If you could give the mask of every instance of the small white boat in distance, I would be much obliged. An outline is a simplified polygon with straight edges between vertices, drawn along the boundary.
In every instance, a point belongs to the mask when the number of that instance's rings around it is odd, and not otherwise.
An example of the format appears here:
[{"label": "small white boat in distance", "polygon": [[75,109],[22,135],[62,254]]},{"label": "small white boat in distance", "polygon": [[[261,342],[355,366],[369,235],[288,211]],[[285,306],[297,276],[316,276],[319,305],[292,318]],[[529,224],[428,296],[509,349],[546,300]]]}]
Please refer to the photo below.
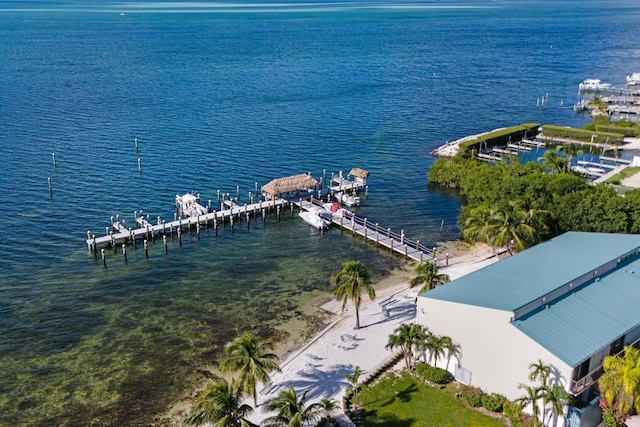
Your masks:
[{"label": "small white boat in distance", "polygon": [[600,79],[586,79],[581,83],[579,85],[579,91],[601,91],[612,88],[612,85],[607,83],[602,83]]},{"label": "small white boat in distance", "polygon": [[633,73],[633,74],[626,76],[627,85],[633,86],[636,85],[640,85],[640,73]]},{"label": "small white boat in distance", "polygon": [[329,228],[330,222],[322,218],[315,213],[307,211],[300,211],[298,215],[302,219],[308,224],[320,230]]},{"label": "small white boat in distance", "polygon": [[359,206],[360,204],[360,197],[354,195],[350,195],[346,193],[342,192],[339,192],[335,194],[335,198],[342,203],[350,207],[355,206]]},{"label": "small white boat in distance", "polygon": [[188,193],[181,196],[176,195],[176,204],[177,210],[179,215],[184,218],[189,217],[196,217],[199,215],[203,215],[207,213],[207,209],[203,206],[198,203],[198,198],[194,194]]}]

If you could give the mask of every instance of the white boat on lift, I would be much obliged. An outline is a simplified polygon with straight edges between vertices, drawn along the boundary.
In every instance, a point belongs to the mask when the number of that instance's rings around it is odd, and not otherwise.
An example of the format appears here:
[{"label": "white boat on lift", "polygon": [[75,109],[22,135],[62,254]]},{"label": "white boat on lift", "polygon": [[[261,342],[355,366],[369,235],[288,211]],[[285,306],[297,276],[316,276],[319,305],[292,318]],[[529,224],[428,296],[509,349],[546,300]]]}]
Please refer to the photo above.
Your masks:
[{"label": "white boat on lift", "polygon": [[328,229],[331,223],[314,212],[306,211],[300,211],[298,215],[303,220],[308,224],[320,230]]},{"label": "white boat on lift", "polygon": [[350,207],[357,206],[361,205],[360,204],[360,197],[355,195],[350,195],[344,192],[339,192],[335,194],[335,198],[342,203]]},{"label": "white boat on lift", "polygon": [[196,217],[207,213],[207,209],[203,206],[198,203],[198,197],[191,193],[188,193],[181,196],[176,194],[176,206],[179,216],[184,218],[189,217]]},{"label": "white boat on lift", "polygon": [[606,83],[602,83],[600,79],[586,79],[581,83],[579,85],[579,90],[584,92],[597,91],[603,91],[607,89],[611,89],[613,85]]},{"label": "white boat on lift", "polygon": [[626,84],[630,86],[640,85],[640,73],[633,73],[630,75],[626,76]]}]

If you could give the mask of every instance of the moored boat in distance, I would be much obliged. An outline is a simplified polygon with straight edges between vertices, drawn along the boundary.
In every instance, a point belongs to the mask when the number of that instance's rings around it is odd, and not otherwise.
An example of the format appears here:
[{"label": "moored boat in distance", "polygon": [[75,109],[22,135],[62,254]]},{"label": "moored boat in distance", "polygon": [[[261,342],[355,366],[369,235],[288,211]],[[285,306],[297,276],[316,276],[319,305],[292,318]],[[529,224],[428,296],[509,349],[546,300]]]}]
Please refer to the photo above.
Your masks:
[{"label": "moored boat in distance", "polygon": [[307,211],[303,211],[301,210],[298,215],[302,219],[308,224],[320,230],[329,229],[330,222],[324,219],[317,214],[313,212]]},{"label": "moored boat in distance", "polygon": [[626,76],[626,84],[630,86],[640,85],[640,73],[633,73],[630,75]]},{"label": "moored boat in distance", "polygon": [[613,85],[606,83],[602,83],[600,79],[584,79],[583,82],[579,84],[579,90],[587,92],[592,91],[603,91],[607,89],[611,89]]}]

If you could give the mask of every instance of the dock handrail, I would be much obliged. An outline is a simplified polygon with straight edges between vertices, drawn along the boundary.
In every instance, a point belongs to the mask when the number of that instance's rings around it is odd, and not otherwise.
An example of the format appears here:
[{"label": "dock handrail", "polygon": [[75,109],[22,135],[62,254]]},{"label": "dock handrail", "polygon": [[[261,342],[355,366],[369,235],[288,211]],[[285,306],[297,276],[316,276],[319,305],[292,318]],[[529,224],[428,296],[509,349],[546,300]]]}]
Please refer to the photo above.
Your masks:
[{"label": "dock handrail", "polygon": [[[367,237],[368,239],[377,241],[380,236],[399,242],[400,247],[390,244],[390,248],[395,251],[402,253],[401,247],[404,247],[405,255],[409,252],[409,248],[422,253],[425,257],[420,256],[418,261],[428,261],[444,263],[444,259],[437,259],[437,253],[432,247],[428,247],[417,240],[407,238],[403,230],[399,233],[393,231],[389,228],[380,227],[378,223],[372,222],[365,218],[351,212],[346,214],[342,217],[335,213],[331,213],[331,218],[333,223],[339,225],[344,226],[346,222],[350,223],[352,232],[357,226],[362,227],[363,231],[358,231],[357,233]],[[317,206],[323,206],[323,201],[314,198],[311,198],[310,203]],[[373,234],[368,234],[369,230]]]}]

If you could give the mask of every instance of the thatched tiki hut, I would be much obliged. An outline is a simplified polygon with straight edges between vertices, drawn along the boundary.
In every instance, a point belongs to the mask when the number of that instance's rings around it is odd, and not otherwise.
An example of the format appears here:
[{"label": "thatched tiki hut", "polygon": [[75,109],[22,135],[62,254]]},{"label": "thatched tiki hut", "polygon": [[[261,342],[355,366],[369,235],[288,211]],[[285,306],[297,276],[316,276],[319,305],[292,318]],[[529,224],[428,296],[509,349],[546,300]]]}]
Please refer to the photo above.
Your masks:
[{"label": "thatched tiki hut", "polygon": [[369,176],[369,172],[365,170],[358,168],[353,168],[349,173],[349,175],[353,176],[355,181],[365,183],[366,178]]},{"label": "thatched tiki hut", "polygon": [[263,195],[268,199],[272,199],[281,194],[296,191],[306,191],[310,188],[316,187],[318,185],[318,181],[309,174],[301,174],[292,176],[274,179],[265,185],[261,187]]}]

